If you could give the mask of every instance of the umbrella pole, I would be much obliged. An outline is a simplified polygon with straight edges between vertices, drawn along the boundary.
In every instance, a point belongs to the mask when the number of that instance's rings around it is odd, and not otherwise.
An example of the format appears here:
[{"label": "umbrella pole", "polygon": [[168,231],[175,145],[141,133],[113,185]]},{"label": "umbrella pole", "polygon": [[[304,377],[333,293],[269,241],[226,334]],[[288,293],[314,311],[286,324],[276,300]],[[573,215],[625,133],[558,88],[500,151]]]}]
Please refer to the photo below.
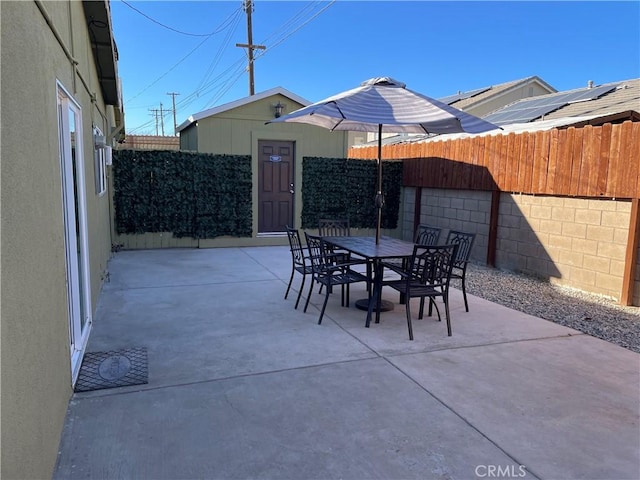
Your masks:
[{"label": "umbrella pole", "polygon": [[375,201],[377,210],[376,240],[376,245],[378,245],[380,240],[381,220],[381,211],[384,201],[382,194],[382,128],[382,124],[379,124],[378,129],[378,176],[377,193]]}]

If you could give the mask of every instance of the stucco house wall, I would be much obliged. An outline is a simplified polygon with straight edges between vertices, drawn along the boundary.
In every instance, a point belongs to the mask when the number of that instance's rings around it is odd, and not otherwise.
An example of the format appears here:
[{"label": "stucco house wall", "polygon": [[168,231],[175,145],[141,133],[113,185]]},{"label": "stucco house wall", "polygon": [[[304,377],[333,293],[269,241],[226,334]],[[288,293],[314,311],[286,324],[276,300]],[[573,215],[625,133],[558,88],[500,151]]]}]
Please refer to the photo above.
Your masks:
[{"label": "stucco house wall", "polygon": [[[82,117],[90,273],[92,312],[95,307],[110,254],[109,195],[96,195],[92,127],[96,125],[107,134],[115,125],[114,110],[104,102],[92,51],[82,2],[0,2],[2,74],[2,213],[1,244],[2,258],[1,341],[2,385],[1,478],[50,478],[55,464],[59,440],[69,399],[72,393],[62,188],[57,105],[57,81],[63,86],[82,107]],[[64,52],[62,42],[77,61],[77,73]],[[62,41],[55,40],[54,28]]]}]

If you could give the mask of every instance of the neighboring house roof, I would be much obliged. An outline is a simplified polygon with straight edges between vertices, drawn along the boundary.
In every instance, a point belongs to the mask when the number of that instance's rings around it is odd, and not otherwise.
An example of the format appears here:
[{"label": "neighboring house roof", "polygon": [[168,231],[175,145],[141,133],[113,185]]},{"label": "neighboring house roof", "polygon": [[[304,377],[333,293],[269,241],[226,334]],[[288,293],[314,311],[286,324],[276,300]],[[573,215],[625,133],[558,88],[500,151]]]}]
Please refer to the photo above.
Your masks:
[{"label": "neighboring house roof", "polygon": [[458,94],[439,99],[454,107],[465,111],[488,101],[502,95],[531,84],[538,84],[541,88],[546,90],[551,93],[558,91],[536,75],[525,78],[496,85],[473,90],[468,92],[458,92]]},{"label": "neighboring house roof", "polygon": [[592,86],[519,100],[503,107],[482,118],[502,126],[512,123],[524,123],[542,120],[591,115],[608,115],[631,110],[636,111],[640,110],[640,79],[634,79],[609,83],[597,86]]},{"label": "neighboring house roof", "polygon": [[613,82],[612,85],[616,85],[615,89],[605,94],[597,99],[585,102],[580,102],[566,105],[557,110],[546,115],[544,119],[552,119],[562,117],[584,115],[599,115],[612,114],[632,110],[640,113],[640,79],[631,79],[618,82]]},{"label": "neighboring house roof", "polygon": [[[581,127],[587,125],[591,125],[598,126],[607,123],[615,123],[626,120],[636,121],[640,121],[640,113],[632,110],[611,114],[597,114],[582,116],[566,117],[562,117],[525,123],[515,123],[502,126],[501,129],[497,129],[477,134],[461,133],[441,135],[396,135],[392,137],[382,138],[382,145],[388,145],[405,144],[457,139],[464,138],[514,133],[534,132],[548,130],[556,128]],[[360,148],[364,147],[377,146],[377,141],[352,146],[352,148]]]},{"label": "neighboring house roof", "polygon": [[180,132],[190,125],[199,120],[205,118],[222,113],[229,110],[261,100],[279,94],[288,98],[304,106],[310,105],[311,102],[297,95],[282,87],[276,87],[271,89],[249,96],[209,109],[200,112],[189,116],[187,120],[182,123],[177,127],[177,131]]},{"label": "neighboring house roof", "polygon": [[[441,135],[397,135],[381,139],[384,145],[444,140],[474,136],[541,131],[556,128],[580,127],[586,125],[601,125],[605,123],[615,123],[627,120],[640,121],[640,78],[593,86],[527,98],[514,102],[483,117],[484,119],[501,126],[503,130],[494,130],[474,135],[465,133]],[[512,109],[516,113],[525,109],[529,103],[537,106],[546,104],[554,107],[542,116],[538,116],[529,121],[499,122],[491,118]],[[378,144],[376,140],[353,147],[365,147]],[[564,102],[568,98],[578,99],[568,103]],[[595,93],[595,98],[591,98],[591,93]]]}]

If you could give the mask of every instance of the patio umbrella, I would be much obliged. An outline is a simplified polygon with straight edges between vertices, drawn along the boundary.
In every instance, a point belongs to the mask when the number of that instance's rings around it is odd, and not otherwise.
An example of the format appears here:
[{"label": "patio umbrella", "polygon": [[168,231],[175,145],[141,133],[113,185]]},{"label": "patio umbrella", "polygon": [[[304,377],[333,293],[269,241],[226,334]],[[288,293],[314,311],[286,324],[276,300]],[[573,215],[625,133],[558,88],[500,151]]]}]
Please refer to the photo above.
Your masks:
[{"label": "patio umbrella", "polygon": [[381,220],[381,209],[384,202],[382,194],[382,132],[441,134],[466,132],[477,133],[499,128],[495,125],[436,100],[406,88],[405,84],[388,77],[379,77],[367,80],[358,87],[335,95],[265,123],[295,122],[320,126],[330,130],[336,130],[378,132],[378,165],[377,191],[375,203],[377,208],[376,243],[379,243]]}]

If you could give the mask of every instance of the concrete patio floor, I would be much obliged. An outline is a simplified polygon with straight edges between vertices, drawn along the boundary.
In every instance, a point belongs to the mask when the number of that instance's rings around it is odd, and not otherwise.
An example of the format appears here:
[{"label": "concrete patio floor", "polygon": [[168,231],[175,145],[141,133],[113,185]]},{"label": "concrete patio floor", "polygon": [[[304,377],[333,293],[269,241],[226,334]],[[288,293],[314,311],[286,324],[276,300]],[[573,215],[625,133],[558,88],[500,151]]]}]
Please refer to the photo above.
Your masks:
[{"label": "concrete patio floor", "polygon": [[[404,308],[390,289],[383,297],[396,303],[394,311],[383,313],[381,322],[365,329],[365,313],[353,307],[354,301],[365,296],[364,286],[352,286],[352,308],[341,308],[339,294],[331,295],[322,326],[316,324],[323,297],[315,290],[307,313],[294,309],[296,291],[283,299],[290,272],[290,255],[286,247],[122,251],[109,262],[110,282],[104,285],[87,351],[94,352],[141,346],[148,349],[149,384],[74,394],[70,402],[53,479],[358,479],[462,479],[485,478],[570,479],[640,479],[640,355],[571,329],[470,296],[470,313],[465,312],[460,291],[451,293],[453,337],[447,337],[445,323],[429,317],[414,321],[414,342],[408,339]],[[297,275],[293,286],[298,289],[301,277]]]}]

